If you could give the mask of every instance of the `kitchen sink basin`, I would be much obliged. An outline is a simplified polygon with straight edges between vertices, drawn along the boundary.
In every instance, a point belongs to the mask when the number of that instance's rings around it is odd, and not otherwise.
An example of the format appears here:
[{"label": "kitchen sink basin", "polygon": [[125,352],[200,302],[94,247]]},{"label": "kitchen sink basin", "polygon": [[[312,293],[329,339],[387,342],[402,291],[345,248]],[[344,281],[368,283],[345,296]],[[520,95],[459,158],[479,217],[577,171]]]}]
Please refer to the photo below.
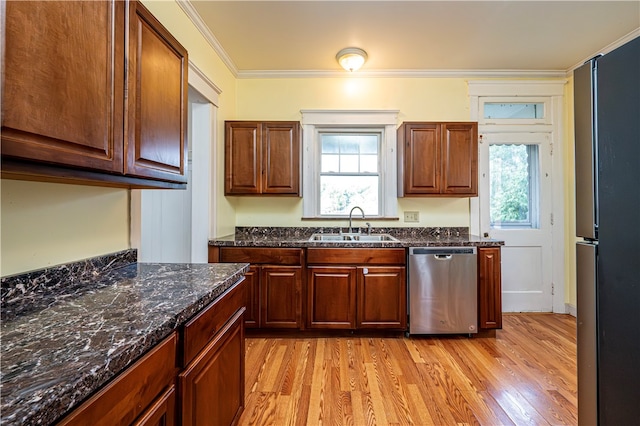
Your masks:
[{"label": "kitchen sink basin", "polygon": [[363,234],[314,234],[310,237],[309,241],[336,242],[375,242],[394,241],[398,241],[396,238],[388,234],[375,234],[371,235]]}]

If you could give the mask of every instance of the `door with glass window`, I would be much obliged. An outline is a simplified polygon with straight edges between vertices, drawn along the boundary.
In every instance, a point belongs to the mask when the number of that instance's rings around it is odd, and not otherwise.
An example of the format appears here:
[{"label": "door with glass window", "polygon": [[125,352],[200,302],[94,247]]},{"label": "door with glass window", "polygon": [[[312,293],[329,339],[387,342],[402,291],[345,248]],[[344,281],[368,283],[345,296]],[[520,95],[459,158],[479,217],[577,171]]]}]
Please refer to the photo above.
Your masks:
[{"label": "door with glass window", "polygon": [[480,218],[481,234],[506,242],[502,250],[502,296],[504,312],[551,312],[553,307],[552,268],[552,193],[551,134],[529,132],[525,133],[480,133]]}]

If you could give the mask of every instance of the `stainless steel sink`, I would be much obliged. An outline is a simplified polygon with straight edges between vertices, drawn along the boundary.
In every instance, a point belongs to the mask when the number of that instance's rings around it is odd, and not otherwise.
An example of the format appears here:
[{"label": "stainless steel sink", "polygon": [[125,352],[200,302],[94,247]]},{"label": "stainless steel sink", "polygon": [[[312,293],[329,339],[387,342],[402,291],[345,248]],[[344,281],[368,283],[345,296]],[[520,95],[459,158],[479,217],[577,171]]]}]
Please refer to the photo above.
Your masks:
[{"label": "stainless steel sink", "polygon": [[309,241],[336,242],[375,242],[394,241],[398,241],[396,238],[388,234],[375,234],[371,235],[363,234],[314,234],[310,237]]}]

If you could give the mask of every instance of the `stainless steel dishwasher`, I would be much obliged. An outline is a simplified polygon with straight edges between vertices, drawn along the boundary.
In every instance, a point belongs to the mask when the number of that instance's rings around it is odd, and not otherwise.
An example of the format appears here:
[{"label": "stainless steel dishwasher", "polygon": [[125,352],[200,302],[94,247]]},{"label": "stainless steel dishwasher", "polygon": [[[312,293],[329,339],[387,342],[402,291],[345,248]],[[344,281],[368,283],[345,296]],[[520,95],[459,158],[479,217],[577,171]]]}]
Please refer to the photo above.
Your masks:
[{"label": "stainless steel dishwasher", "polygon": [[409,265],[408,277],[409,285],[409,334],[466,334],[477,333],[477,260],[475,247],[417,247],[409,249],[408,261]]}]

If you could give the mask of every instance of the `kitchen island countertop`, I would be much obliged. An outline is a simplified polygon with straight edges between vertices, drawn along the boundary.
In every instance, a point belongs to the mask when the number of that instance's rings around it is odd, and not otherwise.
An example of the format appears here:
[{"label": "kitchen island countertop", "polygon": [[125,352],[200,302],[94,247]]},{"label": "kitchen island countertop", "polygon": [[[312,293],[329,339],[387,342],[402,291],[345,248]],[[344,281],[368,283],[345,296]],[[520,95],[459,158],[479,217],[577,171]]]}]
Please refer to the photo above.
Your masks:
[{"label": "kitchen island countertop", "polygon": [[2,424],[49,424],[86,398],[216,299],[243,276],[248,269],[248,264],[158,264],[133,263],[85,281],[78,292],[77,286],[72,294],[59,294],[55,301],[37,310],[3,320],[0,336],[2,340],[1,379]]}]

